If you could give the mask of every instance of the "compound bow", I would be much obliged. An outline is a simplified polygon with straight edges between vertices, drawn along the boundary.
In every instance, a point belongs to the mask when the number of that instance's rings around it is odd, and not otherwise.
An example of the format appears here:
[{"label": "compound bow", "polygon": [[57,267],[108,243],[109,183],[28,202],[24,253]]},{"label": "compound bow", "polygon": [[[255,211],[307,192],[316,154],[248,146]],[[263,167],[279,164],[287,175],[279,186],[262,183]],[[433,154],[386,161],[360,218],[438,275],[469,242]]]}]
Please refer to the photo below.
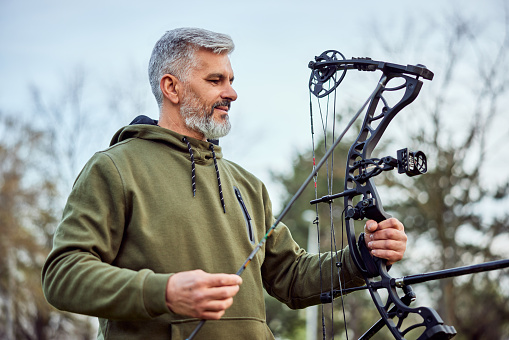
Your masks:
[{"label": "compound bow", "polygon": [[[420,340],[429,339],[451,339],[456,333],[454,327],[446,325],[434,309],[427,307],[409,307],[410,303],[415,297],[410,284],[473,273],[509,267],[509,260],[495,261],[477,265],[456,268],[430,273],[414,275],[401,278],[394,278],[389,275],[385,261],[371,256],[365,245],[363,233],[357,237],[354,227],[354,220],[372,219],[379,222],[391,217],[383,209],[382,202],[374,184],[373,178],[383,172],[395,169],[410,176],[420,175],[427,171],[427,158],[422,151],[413,152],[406,149],[399,150],[396,158],[389,156],[381,158],[371,158],[371,154],[389,124],[398,112],[415,100],[423,84],[419,78],[433,80],[433,73],[422,65],[400,65],[372,60],[368,58],[346,59],[339,51],[327,50],[308,64],[312,71],[309,83],[310,92],[316,97],[321,98],[329,95],[339,86],[349,69],[356,69],[360,71],[382,71],[382,75],[374,92],[354,118],[355,120],[367,104],[368,108],[359,135],[350,148],[347,158],[344,191],[337,194],[331,194],[312,200],[311,205],[323,202],[329,203],[336,198],[343,197],[347,239],[353,261],[362,273],[367,285],[356,289],[334,291],[323,294],[322,302],[331,302],[334,297],[353,290],[367,289],[381,317],[379,321],[360,338],[369,339],[385,325],[396,339],[404,339],[410,332]],[[383,95],[387,92],[396,92],[403,91],[401,99],[391,108]],[[394,79],[399,80],[399,86],[387,88],[388,82]],[[410,315],[419,321],[413,324],[403,323]],[[400,299],[396,288],[402,289],[404,294]],[[386,292],[386,299],[382,298],[378,291]],[[329,151],[324,158],[330,156]],[[337,145],[337,140],[331,149]]]}]

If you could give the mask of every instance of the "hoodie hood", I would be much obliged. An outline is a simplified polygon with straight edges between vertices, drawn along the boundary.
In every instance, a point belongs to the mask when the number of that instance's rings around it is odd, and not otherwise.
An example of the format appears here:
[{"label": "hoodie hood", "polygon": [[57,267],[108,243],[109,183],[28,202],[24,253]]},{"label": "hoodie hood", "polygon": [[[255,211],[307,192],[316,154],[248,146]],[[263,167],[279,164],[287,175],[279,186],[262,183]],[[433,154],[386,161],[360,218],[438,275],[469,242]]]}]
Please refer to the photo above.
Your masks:
[{"label": "hoodie hood", "polygon": [[204,141],[182,135],[170,130],[157,125],[158,121],[145,116],[137,116],[130,124],[116,132],[110,143],[110,147],[132,138],[137,138],[166,144],[178,152],[189,153],[190,169],[190,174],[192,182],[192,188],[193,196],[196,196],[196,163],[203,164],[208,164],[213,162],[217,177],[219,197],[224,212],[226,212],[224,203],[219,168],[217,160],[222,159],[222,151],[218,144],[218,140],[212,140]]},{"label": "hoodie hood", "polygon": [[[158,126],[158,121],[144,115],[138,115],[129,125],[129,126],[134,125],[147,125]],[[207,139],[208,142],[213,144],[217,146],[219,145],[219,140],[215,139]],[[117,135],[121,130],[116,133],[110,144],[110,146],[114,144],[117,141],[115,140]]]},{"label": "hoodie hood", "polygon": [[221,159],[223,155],[217,140],[212,140],[204,141],[185,136],[157,125],[158,121],[142,115],[137,117],[127,126],[120,129],[115,133],[110,142],[110,147],[131,138],[138,138],[166,144],[177,150],[184,152],[189,152],[187,144],[184,140],[184,138],[188,140],[192,147],[196,161],[202,161],[206,162],[212,160],[213,156],[209,146],[214,144],[214,151],[217,159]]}]

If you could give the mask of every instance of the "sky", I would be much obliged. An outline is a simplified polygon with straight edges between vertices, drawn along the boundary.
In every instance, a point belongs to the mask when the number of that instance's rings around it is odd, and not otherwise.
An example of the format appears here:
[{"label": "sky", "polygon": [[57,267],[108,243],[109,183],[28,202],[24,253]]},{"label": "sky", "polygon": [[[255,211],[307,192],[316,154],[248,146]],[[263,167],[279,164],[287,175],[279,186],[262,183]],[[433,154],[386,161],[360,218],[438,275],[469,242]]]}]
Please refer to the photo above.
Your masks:
[{"label": "sky", "polygon": [[[226,156],[242,165],[266,182],[277,204],[278,184],[271,182],[270,171],[283,172],[291,168],[291,157],[298,151],[310,147],[308,69],[308,62],[325,50],[337,49],[349,58],[355,56],[370,56],[374,59],[405,64],[424,64],[433,70],[438,68],[439,61],[420,53],[408,54],[411,60],[390,60],[393,56],[380,49],[379,41],[398,41],[411,29],[429,27],[434,21],[459,11],[475,18],[488,19],[499,16],[503,1],[444,0],[412,1],[405,0],[369,1],[268,1],[264,0],[250,1],[129,1],[0,0],[0,110],[31,116],[33,108],[28,89],[30,85],[36,85],[48,98],[59,93],[66,77],[78,68],[85,72],[89,86],[87,90],[91,98],[120,95],[123,91],[136,89],[146,101],[144,109],[146,115],[157,118],[158,111],[145,74],[152,47],[165,31],[178,27],[198,27],[229,34],[237,45],[231,59],[235,75],[234,86],[239,95],[230,112],[234,132],[221,142]],[[115,130],[135,117],[122,117],[103,139],[91,141],[96,149],[104,148]],[[372,83],[351,93],[347,99],[361,104],[376,83]],[[89,109],[102,113],[104,119],[108,119],[107,107],[95,102]],[[418,41],[400,47],[403,56],[406,49],[415,51]],[[84,153],[83,163],[92,155]],[[350,88],[355,89],[360,85],[353,82]]]}]

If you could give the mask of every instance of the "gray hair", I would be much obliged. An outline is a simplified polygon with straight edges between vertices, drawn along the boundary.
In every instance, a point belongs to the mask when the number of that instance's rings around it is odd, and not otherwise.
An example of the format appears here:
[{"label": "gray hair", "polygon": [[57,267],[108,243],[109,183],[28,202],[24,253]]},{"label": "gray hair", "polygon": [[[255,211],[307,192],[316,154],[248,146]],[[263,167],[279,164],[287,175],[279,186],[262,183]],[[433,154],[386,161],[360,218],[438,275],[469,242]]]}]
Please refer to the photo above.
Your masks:
[{"label": "gray hair", "polygon": [[163,96],[160,87],[160,81],[165,74],[172,74],[182,81],[186,81],[189,70],[195,66],[194,52],[200,48],[206,49],[218,54],[225,53],[230,54],[234,49],[234,44],[230,36],[198,28],[178,28],[165,33],[154,46],[148,68],[149,79],[153,93],[160,109],[162,106]]}]

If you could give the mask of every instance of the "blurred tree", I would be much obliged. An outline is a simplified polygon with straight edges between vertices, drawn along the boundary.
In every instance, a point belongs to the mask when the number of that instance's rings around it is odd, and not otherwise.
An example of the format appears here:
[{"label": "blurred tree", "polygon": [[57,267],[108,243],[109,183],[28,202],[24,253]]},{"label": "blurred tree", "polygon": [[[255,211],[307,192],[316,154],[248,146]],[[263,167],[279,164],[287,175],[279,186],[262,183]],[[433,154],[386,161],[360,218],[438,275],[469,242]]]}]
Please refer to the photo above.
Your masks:
[{"label": "blurred tree", "polygon": [[147,115],[154,119],[158,119],[158,109],[149,85],[146,73],[146,65],[139,65],[132,63],[128,67],[128,71],[122,71],[120,76],[114,76],[109,79],[104,92],[106,96],[104,99],[107,105],[108,113],[108,117],[116,117],[114,124],[120,123],[116,128],[129,123],[138,115]]},{"label": "blurred tree", "polygon": [[48,146],[52,152],[53,159],[45,164],[49,172],[57,176],[61,197],[66,198],[75,179],[82,167],[92,154],[107,147],[113,134],[121,127],[126,125],[137,115],[144,114],[148,105],[146,93],[141,88],[148,88],[140,74],[130,70],[122,79],[125,83],[125,76],[133,86],[125,87],[116,76],[112,78],[101,93],[104,97],[99,96],[90,91],[91,81],[85,69],[78,65],[59,81],[62,87],[57,93],[53,94],[44,91],[42,86],[32,83],[30,87],[30,101],[33,105],[33,118],[32,125],[47,132],[47,137],[50,142]]},{"label": "blurred tree", "polygon": [[30,85],[30,99],[33,104],[33,125],[47,132],[48,147],[51,151],[50,155],[54,157],[53,162],[45,166],[56,165],[50,172],[58,175],[61,179],[59,185],[67,182],[66,189],[62,188],[63,191],[67,191],[78,172],[82,161],[80,155],[94,137],[91,133],[95,133],[91,124],[91,119],[87,119],[90,114],[89,103],[87,107],[83,98],[87,82],[84,69],[78,66],[69,76],[61,81],[62,89],[53,99],[49,94],[42,91],[40,87],[34,84]]},{"label": "blurred tree", "polygon": [[41,269],[48,252],[51,236],[56,220],[55,200],[58,196],[53,175],[49,176],[42,170],[41,163],[48,151],[48,139],[46,134],[23,123],[19,120],[7,117],[0,112],[0,287],[0,338],[9,340],[18,339],[66,339],[72,336],[84,339],[92,338],[92,328],[89,322],[84,322],[77,317],[60,313],[47,304],[42,293],[40,282]]}]

